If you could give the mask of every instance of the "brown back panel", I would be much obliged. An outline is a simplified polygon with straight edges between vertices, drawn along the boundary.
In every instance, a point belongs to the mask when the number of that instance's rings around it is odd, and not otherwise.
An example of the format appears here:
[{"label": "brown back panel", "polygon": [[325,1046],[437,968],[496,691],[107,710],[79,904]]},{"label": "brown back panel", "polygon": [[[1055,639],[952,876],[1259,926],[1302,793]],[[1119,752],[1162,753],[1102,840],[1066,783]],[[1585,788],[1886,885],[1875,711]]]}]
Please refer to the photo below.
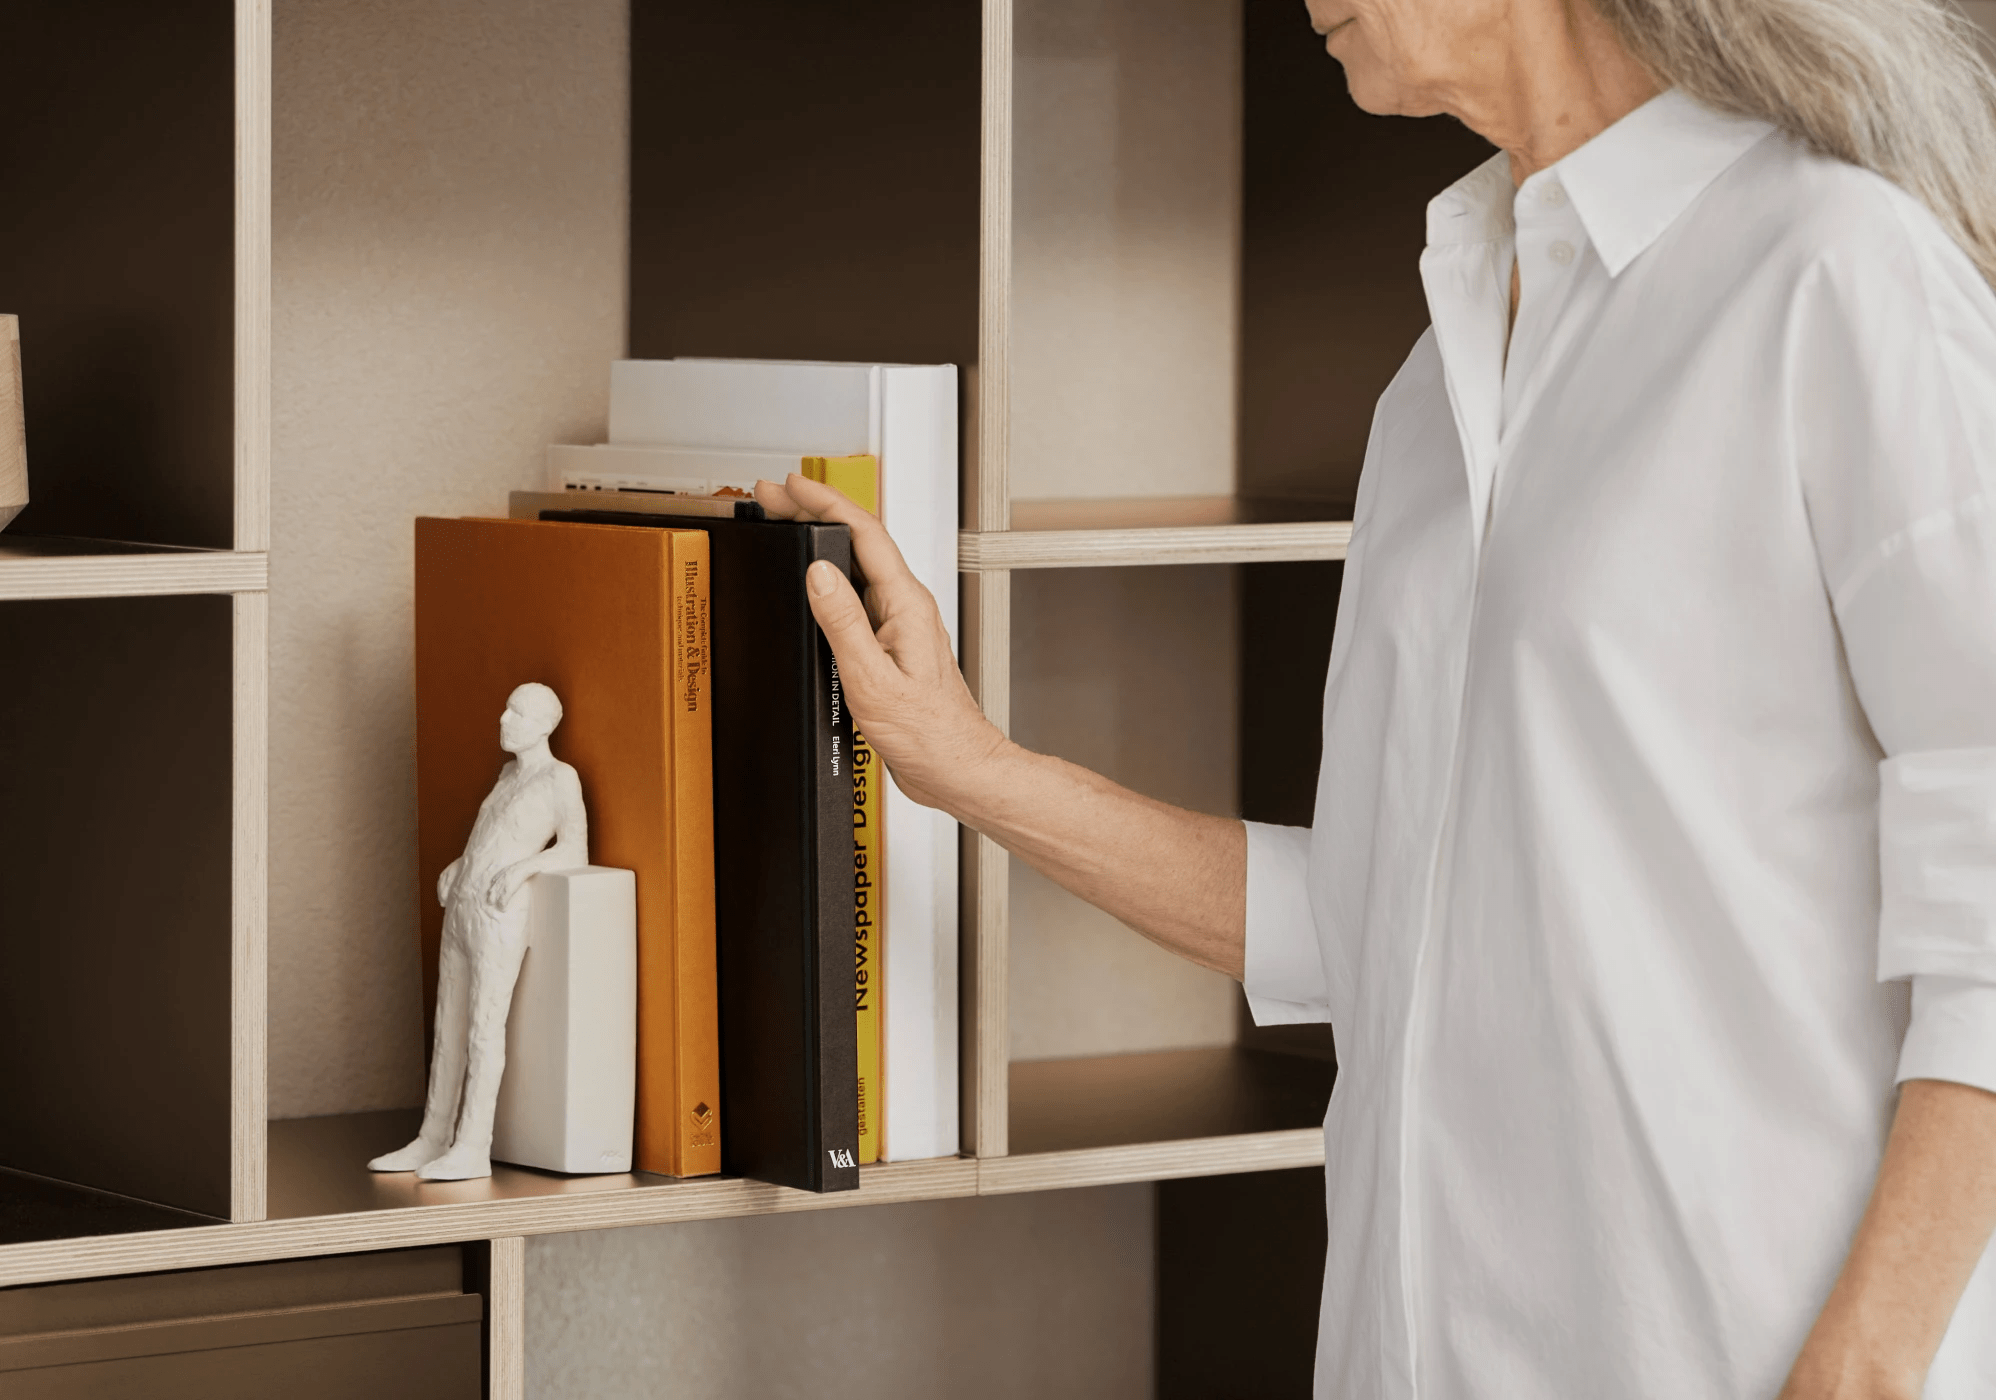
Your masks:
[{"label": "brown back panel", "polygon": [[0,1164],[223,1218],[230,1198],[230,1062],[232,605],[226,596],[0,603],[0,1017]]},{"label": "brown back panel", "polygon": [[1157,1394],[1160,1400],[1306,1400],[1310,1396],[1326,1235],[1322,1168],[1160,1182],[1157,1188]]},{"label": "brown back panel", "polygon": [[0,183],[7,209],[0,221],[0,310],[20,315],[32,503],[12,529],[227,547],[233,530],[234,7],[229,0],[8,0],[0,9]]},{"label": "brown back panel", "polygon": [[633,0],[630,353],[647,358],[694,355],[971,364],[977,355],[981,16],[978,0],[766,0],[752,5]]},{"label": "brown back panel", "polygon": [[1296,0],[1245,0],[1245,108],[1240,491],[1246,495],[1294,495],[1345,501],[1353,498],[1374,404],[1429,321],[1418,272],[1427,201],[1490,154],[1488,145],[1452,119],[1375,118],[1351,103],[1340,66],[1327,55]]}]

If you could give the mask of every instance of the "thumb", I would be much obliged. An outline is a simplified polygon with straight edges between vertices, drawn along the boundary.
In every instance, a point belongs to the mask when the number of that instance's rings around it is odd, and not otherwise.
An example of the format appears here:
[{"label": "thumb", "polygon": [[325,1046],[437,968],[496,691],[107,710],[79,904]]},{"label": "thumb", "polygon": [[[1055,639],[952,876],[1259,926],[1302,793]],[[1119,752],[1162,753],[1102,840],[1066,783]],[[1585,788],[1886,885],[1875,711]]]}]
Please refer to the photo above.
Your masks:
[{"label": "thumb", "polygon": [[869,680],[879,677],[882,668],[893,666],[879,642],[863,605],[846,576],[835,565],[822,560],[812,564],[805,575],[809,605],[849,681],[856,674]]}]

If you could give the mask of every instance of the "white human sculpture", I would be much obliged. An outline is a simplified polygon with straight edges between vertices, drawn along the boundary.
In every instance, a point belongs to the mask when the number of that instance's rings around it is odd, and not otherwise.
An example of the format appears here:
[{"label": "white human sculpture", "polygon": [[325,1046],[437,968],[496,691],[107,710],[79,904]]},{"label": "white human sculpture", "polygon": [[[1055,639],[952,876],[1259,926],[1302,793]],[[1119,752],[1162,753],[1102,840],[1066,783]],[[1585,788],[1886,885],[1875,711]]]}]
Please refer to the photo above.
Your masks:
[{"label": "white human sculpture", "polygon": [[504,1068],[507,1016],[527,945],[530,904],[526,885],[537,874],[587,866],[587,818],[576,770],[553,756],[547,740],[562,718],[561,702],[550,688],[532,682],[513,690],[500,723],[501,747],[514,755],[481,805],[463,855],[439,876],[438,898],[446,910],[441,944],[432,1060],[424,1117],[417,1139],[368,1163],[377,1172],[415,1171],[424,1180],[457,1180],[489,1176],[495,1109]]}]

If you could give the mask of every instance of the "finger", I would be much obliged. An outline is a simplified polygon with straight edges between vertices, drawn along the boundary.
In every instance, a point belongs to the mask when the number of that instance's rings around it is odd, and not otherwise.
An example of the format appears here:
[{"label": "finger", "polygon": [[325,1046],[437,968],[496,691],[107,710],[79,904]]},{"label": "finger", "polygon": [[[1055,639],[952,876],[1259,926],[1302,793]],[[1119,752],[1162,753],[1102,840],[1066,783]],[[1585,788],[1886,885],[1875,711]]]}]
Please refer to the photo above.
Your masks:
[{"label": "finger", "polygon": [[756,501],[772,517],[787,520],[796,520],[806,514],[782,484],[759,479],[755,484],[754,493]]},{"label": "finger", "polygon": [[852,534],[854,559],[862,576],[875,588],[885,587],[890,593],[911,584],[920,588],[900,551],[878,518],[830,487],[793,472],[783,486],[791,499],[816,519],[847,525]]},{"label": "finger", "polygon": [[855,679],[863,689],[881,686],[898,677],[898,669],[880,644],[864,607],[844,574],[832,564],[822,560],[810,566],[806,576],[808,602],[815,617],[831,645],[849,692]]}]

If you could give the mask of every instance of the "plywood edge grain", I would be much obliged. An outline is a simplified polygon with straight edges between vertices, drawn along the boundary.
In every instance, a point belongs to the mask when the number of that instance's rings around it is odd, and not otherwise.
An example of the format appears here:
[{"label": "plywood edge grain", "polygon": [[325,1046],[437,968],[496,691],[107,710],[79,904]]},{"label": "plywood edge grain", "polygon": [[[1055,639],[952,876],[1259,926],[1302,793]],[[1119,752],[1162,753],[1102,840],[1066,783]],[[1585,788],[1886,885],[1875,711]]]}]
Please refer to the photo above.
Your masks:
[{"label": "plywood edge grain", "polygon": [[234,596],[231,959],[231,1219],[237,1222],[259,1222],[266,1214],[268,1163],[268,939],[268,681],[269,613],[267,593],[241,593]]},{"label": "plywood edge grain", "polygon": [[975,375],[974,416],[965,486],[969,523],[979,530],[1003,530],[1009,527],[1009,466],[1011,318],[1013,271],[1013,154],[1014,0],[983,0],[981,127],[979,357]]},{"label": "plywood edge grain", "polygon": [[1270,1132],[1015,1156],[980,1161],[980,1194],[995,1195],[1323,1165],[1324,1157],[1322,1128],[1312,1127]]},{"label": "plywood edge grain", "polygon": [[1018,569],[1243,563],[1345,559],[1352,535],[1350,521],[1091,530],[1012,531],[962,531],[959,536],[959,569],[972,574]]},{"label": "plywood edge grain", "polygon": [[525,1400],[525,1238],[513,1236],[489,1240],[486,1325],[488,1354],[488,1400]]},{"label": "plywood edge grain", "polygon": [[234,545],[240,551],[268,549],[271,413],[272,117],[271,86],[271,0],[236,0],[235,81],[236,140],[235,144],[234,421]]},{"label": "plywood edge grain", "polygon": [[429,1206],[0,1246],[0,1286],[332,1255],[534,1235],[974,1196],[978,1191],[977,1162],[963,1157],[863,1167],[860,1190],[819,1195],[738,1179],[691,1180],[591,1194],[555,1195]]},{"label": "plywood edge grain", "polygon": [[266,554],[225,551],[178,551],[158,554],[126,553],[95,555],[85,554],[30,557],[0,556],[0,600],[92,598],[262,592],[268,588],[268,563]]},{"label": "plywood edge grain", "polygon": [[[964,1147],[979,1157],[1001,1156],[1007,1151],[1009,1099],[1009,855],[995,841],[965,828],[960,846],[963,991],[964,1020],[960,1086]],[[1011,578],[1006,572],[966,576],[962,596],[965,641],[963,655],[966,678],[986,715],[1002,732],[1010,732]]]}]

